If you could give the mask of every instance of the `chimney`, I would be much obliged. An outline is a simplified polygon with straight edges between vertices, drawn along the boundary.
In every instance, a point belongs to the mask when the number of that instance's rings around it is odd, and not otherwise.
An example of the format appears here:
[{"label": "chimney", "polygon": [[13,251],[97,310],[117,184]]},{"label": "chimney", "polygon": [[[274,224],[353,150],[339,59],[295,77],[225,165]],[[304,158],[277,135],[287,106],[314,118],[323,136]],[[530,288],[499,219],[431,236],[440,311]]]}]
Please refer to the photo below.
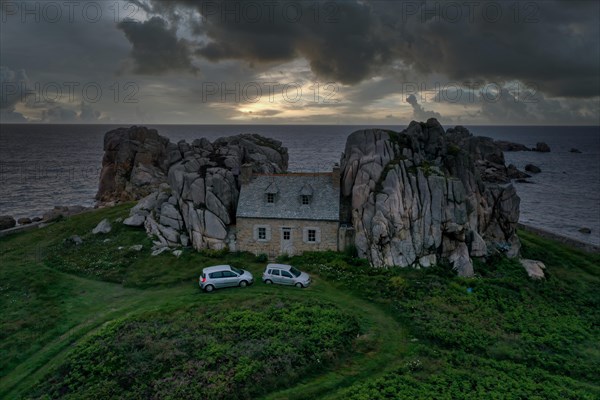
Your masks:
[{"label": "chimney", "polygon": [[247,184],[252,180],[253,170],[253,164],[249,163],[248,163],[241,165],[241,172],[239,177],[241,185],[246,184]]},{"label": "chimney", "polygon": [[340,186],[340,167],[338,163],[335,163],[333,167],[332,179],[332,183],[334,188],[339,188]]}]

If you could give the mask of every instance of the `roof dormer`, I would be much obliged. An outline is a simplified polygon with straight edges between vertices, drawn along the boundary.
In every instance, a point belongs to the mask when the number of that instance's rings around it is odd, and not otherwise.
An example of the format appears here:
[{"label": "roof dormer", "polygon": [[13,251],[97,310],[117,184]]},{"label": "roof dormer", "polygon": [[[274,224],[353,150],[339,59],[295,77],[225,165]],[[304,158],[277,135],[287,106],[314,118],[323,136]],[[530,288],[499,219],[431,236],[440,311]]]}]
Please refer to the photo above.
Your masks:
[{"label": "roof dormer", "polygon": [[301,189],[299,194],[300,198],[300,204],[303,205],[308,205],[311,203],[314,191],[311,185],[307,183],[306,182]]},{"label": "roof dormer", "polygon": [[273,181],[265,190],[265,199],[266,203],[273,204],[276,200],[279,192],[279,188],[277,186]]}]

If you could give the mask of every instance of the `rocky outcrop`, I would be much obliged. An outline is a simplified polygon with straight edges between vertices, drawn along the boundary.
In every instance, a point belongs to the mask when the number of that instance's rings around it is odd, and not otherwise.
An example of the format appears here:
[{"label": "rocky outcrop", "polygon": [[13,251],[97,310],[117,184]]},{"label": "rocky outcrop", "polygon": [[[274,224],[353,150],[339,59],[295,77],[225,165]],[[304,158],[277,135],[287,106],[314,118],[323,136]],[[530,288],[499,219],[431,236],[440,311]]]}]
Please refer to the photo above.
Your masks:
[{"label": "rocky outcrop", "polygon": [[498,148],[504,152],[525,151],[530,151],[531,149],[526,146],[525,145],[513,142],[500,140],[498,140],[494,142],[498,147]]},{"label": "rocky outcrop", "polygon": [[6,216],[0,216],[0,230],[3,230],[12,228],[16,226],[16,222],[14,218],[12,216],[8,216],[4,215]]},{"label": "rocky outcrop", "polygon": [[168,161],[167,148],[170,141],[166,138],[158,135],[157,130],[134,126],[130,128],[120,128],[106,133],[104,140],[104,154],[98,192],[96,198],[102,203],[114,201],[122,201],[137,200],[153,192],[160,184],[165,182],[169,164]]},{"label": "rocky outcrop", "polygon": [[533,164],[528,164],[525,166],[525,170],[529,172],[536,173],[540,173],[541,171],[541,169],[535,165]]},{"label": "rocky outcrop", "polygon": [[[155,238],[153,253],[160,254],[162,248],[192,245],[196,249],[222,249],[231,243],[230,225],[234,224],[240,186],[240,175],[244,167],[256,173],[281,173],[288,169],[288,151],[280,142],[254,134],[245,134],[218,139],[212,143],[206,139],[197,139],[190,144],[184,141],[172,143],[165,139],[151,139],[164,144],[164,148],[154,147],[159,153],[145,157],[156,161],[160,155],[165,159],[156,165],[167,165],[156,174],[164,173],[164,180],[157,179],[149,186],[140,186],[124,179],[125,175],[106,175],[119,177],[116,181],[121,182],[118,190],[104,191],[111,195],[105,198],[113,201],[143,194],[137,205],[133,207],[128,218],[123,221],[125,225],[145,228],[149,235]],[[117,135],[125,147],[129,146],[131,130],[138,131],[146,128],[132,128],[128,130],[118,130],[107,133],[108,142]],[[146,189],[151,187],[155,189],[146,194]],[[125,159],[131,159],[129,155]]]},{"label": "rocky outcrop", "polygon": [[427,266],[441,259],[450,261],[461,276],[473,275],[472,257],[484,257],[488,252],[488,246],[504,249],[510,257],[518,255],[521,246],[515,231],[519,216],[519,199],[513,186],[505,183],[509,181],[502,151],[490,138],[474,137],[466,128],[458,127],[445,131],[436,119],[431,119],[424,123],[411,122],[408,128],[400,133],[382,130],[366,130],[358,131],[349,136],[342,159],[342,198],[343,222],[351,222],[355,229],[355,243],[359,256],[368,258],[373,266]]},{"label": "rocky outcrop", "polygon": [[550,152],[551,150],[549,146],[544,142],[538,142],[533,150],[539,152]]},{"label": "rocky outcrop", "polygon": [[530,175],[517,169],[513,164],[509,164],[509,165],[506,169],[506,174],[509,179],[515,179],[520,180],[531,177]]}]

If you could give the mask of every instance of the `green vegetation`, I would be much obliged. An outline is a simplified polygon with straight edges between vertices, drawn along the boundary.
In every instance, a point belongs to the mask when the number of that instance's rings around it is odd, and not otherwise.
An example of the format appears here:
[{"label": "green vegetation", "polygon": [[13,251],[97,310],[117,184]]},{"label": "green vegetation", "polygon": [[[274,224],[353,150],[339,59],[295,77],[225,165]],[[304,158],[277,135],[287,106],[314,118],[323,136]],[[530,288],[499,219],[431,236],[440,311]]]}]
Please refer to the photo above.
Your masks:
[{"label": "green vegetation", "polygon": [[[521,231],[524,257],[545,261],[547,280],[531,282],[518,262],[498,256],[475,266],[477,278],[457,278],[448,266],[419,270],[399,269],[373,270],[351,250],[343,253],[310,253],[285,259],[312,274],[315,282],[307,289],[263,285],[260,281],[245,289],[228,289],[205,295],[198,290],[197,277],[204,266],[226,263],[250,270],[259,280],[266,261],[261,257],[238,253],[184,251],[179,259],[168,252],[151,258],[149,241],[143,231],[114,223],[112,233],[92,236],[89,231],[103,218],[113,221],[128,215],[129,204],[75,216],[42,229],[0,238],[0,398],[189,398],[340,399],[451,398],[599,399],[600,350],[600,298],[600,256],[586,254]],[[78,246],[65,239],[73,235],[82,236],[84,243]],[[138,252],[129,247],[142,243],[143,249]]]},{"label": "green vegetation", "polygon": [[599,273],[600,257],[578,252],[521,231],[524,257],[540,259],[547,263],[547,280],[539,282],[530,281],[519,262],[498,256],[488,262],[476,264],[477,278],[459,278],[447,267],[439,266],[425,270],[391,269],[374,274],[366,264],[350,265],[334,253],[299,257],[292,261],[303,268],[312,271],[369,300],[389,305],[394,316],[407,328],[412,339],[402,366],[375,380],[354,384],[340,398],[357,399],[411,398],[482,398],[597,399],[600,395],[597,377],[600,372],[599,332],[597,327],[600,322]]},{"label": "green vegetation", "polygon": [[314,373],[335,360],[337,353],[349,347],[359,331],[357,320],[329,304],[317,301],[295,301],[280,295],[269,299],[247,299],[239,303],[216,302],[199,309],[190,305],[181,309],[154,311],[112,323],[80,344],[52,376],[34,390],[34,396],[41,398],[154,398],[162,398],[251,399],[262,393],[296,382],[303,374]]}]

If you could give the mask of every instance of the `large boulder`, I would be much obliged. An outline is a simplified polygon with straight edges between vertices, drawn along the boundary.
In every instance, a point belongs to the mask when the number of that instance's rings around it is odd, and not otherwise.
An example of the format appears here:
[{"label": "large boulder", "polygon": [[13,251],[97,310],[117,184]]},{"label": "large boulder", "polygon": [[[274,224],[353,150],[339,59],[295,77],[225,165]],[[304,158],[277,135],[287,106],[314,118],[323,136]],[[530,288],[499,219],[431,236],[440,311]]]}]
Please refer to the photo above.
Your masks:
[{"label": "large boulder", "polygon": [[12,216],[8,216],[4,215],[5,216],[0,216],[0,230],[3,230],[12,228],[16,226],[16,222],[14,218]]},{"label": "large boulder", "polygon": [[544,142],[538,142],[537,144],[536,142],[536,147],[534,149],[535,151],[542,152],[550,152],[551,150],[549,146]]},{"label": "large boulder", "polygon": [[341,162],[342,186],[342,223],[352,223],[355,229],[355,243],[359,256],[367,258],[374,267],[397,266],[423,266],[424,257],[435,255],[435,259],[445,259],[451,263],[461,276],[473,275],[472,257],[486,256],[488,245],[501,243],[511,256],[518,255],[520,246],[516,233],[519,211],[519,199],[513,186],[509,184],[503,153],[491,139],[473,136],[466,128],[456,127],[445,132],[437,120],[431,119],[424,123],[412,122],[402,133],[376,129],[358,131],[349,136]]},{"label": "large boulder", "polygon": [[166,173],[168,169],[168,159],[167,148],[170,141],[166,138],[158,135],[157,130],[134,126],[128,128],[119,128],[106,133],[104,140],[104,152],[99,187],[96,197],[102,204],[113,201],[122,201],[137,200],[151,193],[162,183],[166,181]]},{"label": "large boulder", "polygon": [[504,152],[526,151],[528,151],[532,150],[530,148],[522,144],[508,141],[498,140],[494,143]]},{"label": "large boulder", "polygon": [[122,224],[133,227],[140,227],[144,225],[146,217],[142,215],[138,214],[134,214],[124,220]]},{"label": "large boulder", "polygon": [[107,219],[103,219],[92,231],[93,234],[106,234],[111,232],[112,228],[110,223]]},{"label": "large boulder", "polygon": [[544,272],[545,266],[541,261],[526,259],[521,259],[520,262],[526,271],[528,275],[531,279],[536,280],[543,279],[545,276]]}]

